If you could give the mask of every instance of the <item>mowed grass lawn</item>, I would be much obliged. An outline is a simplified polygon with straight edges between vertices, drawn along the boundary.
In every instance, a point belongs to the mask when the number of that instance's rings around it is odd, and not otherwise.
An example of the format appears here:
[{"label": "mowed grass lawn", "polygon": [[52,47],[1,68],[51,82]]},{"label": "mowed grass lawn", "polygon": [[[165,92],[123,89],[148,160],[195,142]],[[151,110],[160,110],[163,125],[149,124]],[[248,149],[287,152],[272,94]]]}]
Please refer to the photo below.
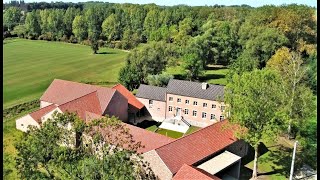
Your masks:
[{"label": "mowed grass lawn", "polygon": [[34,40],[36,41],[21,39],[9,39],[4,41],[3,46],[4,53],[3,66],[3,93],[4,97],[3,102],[3,108],[5,108],[28,101],[39,98],[49,85],[55,78],[74,81],[107,82],[116,82],[118,77],[118,73],[120,69],[125,63],[126,52],[119,50],[102,48],[97,52],[102,53],[94,55],[90,47],[84,45],[63,43],[61,42],[53,42]]},{"label": "mowed grass lawn", "polygon": [[[227,84],[226,77],[227,71],[228,73],[228,68],[226,67],[214,67],[211,65],[209,65],[208,69],[205,70],[204,73],[199,79],[201,82],[206,82],[210,84],[225,85]],[[166,69],[166,72],[175,76],[175,78],[183,77],[184,71],[182,67],[180,66],[176,66],[174,67],[170,67]]]}]

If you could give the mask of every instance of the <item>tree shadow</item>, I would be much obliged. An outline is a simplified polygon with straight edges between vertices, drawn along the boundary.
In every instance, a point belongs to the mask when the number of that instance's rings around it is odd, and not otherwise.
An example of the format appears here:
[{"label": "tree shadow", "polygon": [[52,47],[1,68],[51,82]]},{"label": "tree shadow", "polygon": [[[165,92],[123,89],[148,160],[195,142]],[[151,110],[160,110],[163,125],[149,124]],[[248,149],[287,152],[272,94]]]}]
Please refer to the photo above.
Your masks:
[{"label": "tree shadow", "polygon": [[104,55],[102,54],[117,54],[114,52],[109,52],[103,51],[105,52],[97,52],[98,56],[100,54]]},{"label": "tree shadow", "polygon": [[212,79],[220,79],[225,78],[225,75],[219,74],[207,74],[205,75],[200,77],[199,79],[200,81],[204,81]]},{"label": "tree shadow", "polygon": [[[276,150],[272,150],[270,151],[270,155],[262,160],[262,162],[268,163],[272,162],[271,168],[274,170],[269,172],[264,173],[264,175],[268,175],[275,174],[277,173],[287,177],[289,177],[291,167],[292,157],[292,148],[286,147],[281,144],[276,145],[278,146],[271,146],[273,147],[277,147],[277,149]],[[296,156],[295,165],[295,169],[297,169],[302,166],[303,163],[297,152]]]},{"label": "tree shadow", "polygon": [[173,75],[174,77],[174,79],[182,80],[186,80],[186,76],[181,74],[177,74]]},{"label": "tree shadow", "polygon": [[142,121],[142,122],[137,124],[136,126],[141,128],[145,129],[149,127],[154,125],[159,126],[161,123],[155,121],[151,121],[146,120]]},{"label": "tree shadow", "polygon": [[206,69],[204,70],[216,70],[225,69],[229,69],[225,66],[217,67],[208,66],[204,68]]}]

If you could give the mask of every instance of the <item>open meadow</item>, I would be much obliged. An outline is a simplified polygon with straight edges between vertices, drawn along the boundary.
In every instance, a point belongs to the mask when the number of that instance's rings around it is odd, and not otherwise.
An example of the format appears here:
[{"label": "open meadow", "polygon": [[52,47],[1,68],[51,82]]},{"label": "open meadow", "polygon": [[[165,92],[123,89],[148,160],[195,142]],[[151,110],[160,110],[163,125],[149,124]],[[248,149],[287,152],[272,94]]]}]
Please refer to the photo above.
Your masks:
[{"label": "open meadow", "polygon": [[117,82],[118,72],[125,62],[126,52],[120,50],[101,48],[96,55],[92,54],[92,50],[88,46],[76,44],[71,44],[58,42],[38,41],[34,41],[22,39],[10,39],[4,41],[3,78],[3,107],[4,109],[21,103],[39,98],[51,82],[56,78],[80,82],[82,81],[97,82],[109,82],[111,86]]}]

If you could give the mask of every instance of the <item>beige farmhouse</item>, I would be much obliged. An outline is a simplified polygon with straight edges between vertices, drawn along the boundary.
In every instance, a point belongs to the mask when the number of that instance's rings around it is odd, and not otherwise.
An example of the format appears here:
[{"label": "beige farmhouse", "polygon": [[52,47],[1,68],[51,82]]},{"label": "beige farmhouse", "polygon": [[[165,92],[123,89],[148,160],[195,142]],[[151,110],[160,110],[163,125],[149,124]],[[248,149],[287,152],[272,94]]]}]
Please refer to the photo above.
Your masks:
[{"label": "beige farmhouse", "polygon": [[145,105],[146,109],[145,114],[150,115],[151,119],[159,121],[176,117],[180,117],[185,120],[190,124],[195,126],[204,127],[215,123],[225,119],[227,115],[225,111],[224,96],[224,86],[195,82],[181,80],[171,79],[166,88],[141,84],[136,95],[137,99]]}]

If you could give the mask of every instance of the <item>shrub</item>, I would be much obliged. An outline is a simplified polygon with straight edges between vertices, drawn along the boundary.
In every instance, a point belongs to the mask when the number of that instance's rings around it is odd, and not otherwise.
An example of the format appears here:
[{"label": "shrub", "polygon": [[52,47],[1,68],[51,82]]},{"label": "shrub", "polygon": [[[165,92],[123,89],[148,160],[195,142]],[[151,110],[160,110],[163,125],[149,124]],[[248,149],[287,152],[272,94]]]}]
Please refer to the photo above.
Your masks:
[{"label": "shrub", "polygon": [[104,47],[105,45],[105,41],[101,40],[98,40],[98,46],[100,47]]},{"label": "shrub", "polygon": [[122,47],[121,41],[120,43],[119,41],[115,43],[115,48],[119,49],[123,48]]},{"label": "shrub", "polygon": [[88,40],[84,40],[80,43],[83,45],[91,46],[91,42]]},{"label": "shrub", "polygon": [[3,39],[10,37],[11,37],[11,33],[9,31],[5,31],[3,34]]},{"label": "shrub", "polygon": [[78,42],[76,36],[75,38],[72,34],[69,39],[69,43],[77,43]]},{"label": "shrub", "polygon": [[67,36],[68,35],[62,35],[64,36],[60,38],[59,41],[68,42],[69,40]]},{"label": "shrub", "polygon": [[3,110],[3,118],[6,118],[11,117],[15,115],[17,115],[23,112],[36,108],[40,106],[40,101],[38,100],[35,100],[31,101],[14,106]]}]

